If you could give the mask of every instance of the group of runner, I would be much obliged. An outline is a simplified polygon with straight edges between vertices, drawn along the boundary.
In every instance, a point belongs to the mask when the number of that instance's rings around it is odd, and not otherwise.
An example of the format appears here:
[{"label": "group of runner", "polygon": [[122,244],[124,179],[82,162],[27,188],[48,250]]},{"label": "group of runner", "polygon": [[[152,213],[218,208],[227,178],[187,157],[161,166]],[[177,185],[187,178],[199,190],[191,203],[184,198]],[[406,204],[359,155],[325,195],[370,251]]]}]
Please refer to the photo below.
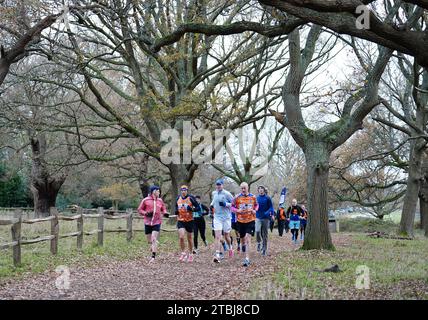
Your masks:
[{"label": "group of runner", "polygon": [[[276,214],[271,199],[267,193],[267,189],[263,186],[257,187],[258,195],[256,196],[249,192],[249,185],[245,182],[240,183],[240,193],[234,196],[228,191],[224,189],[224,181],[220,178],[216,183],[216,190],[212,192],[211,203],[209,208],[201,203],[201,197],[189,195],[189,187],[183,184],[180,188],[180,195],[176,198],[175,208],[180,250],[179,261],[193,262],[194,255],[198,253],[198,235],[200,235],[204,245],[208,246],[205,234],[206,223],[204,217],[208,215],[212,216],[212,225],[215,251],[213,259],[213,263],[220,263],[226,254],[231,259],[235,254],[232,231],[235,231],[236,250],[244,255],[242,266],[250,266],[250,257],[251,239],[256,233],[257,251],[266,257],[268,248],[268,229],[273,230],[273,221],[277,218],[279,235],[283,235],[284,231],[291,231],[293,243],[297,243],[299,230],[303,239],[307,218],[307,212],[304,206],[298,206],[295,198],[286,212],[282,204]],[[158,239],[163,215],[167,215],[166,207],[160,196],[160,188],[153,185],[150,189],[150,195],[142,200],[138,208],[139,215],[144,216],[145,232],[147,240],[151,247],[151,257],[150,262],[154,261],[156,257]]]},{"label": "group of runner", "polygon": [[284,230],[287,234],[289,230],[292,235],[292,241],[297,244],[298,241],[298,235],[300,229],[300,240],[303,240],[306,227],[307,223],[308,213],[304,205],[300,206],[297,204],[297,200],[293,198],[291,205],[287,210],[281,205],[277,212],[278,230],[279,236],[283,236]]}]

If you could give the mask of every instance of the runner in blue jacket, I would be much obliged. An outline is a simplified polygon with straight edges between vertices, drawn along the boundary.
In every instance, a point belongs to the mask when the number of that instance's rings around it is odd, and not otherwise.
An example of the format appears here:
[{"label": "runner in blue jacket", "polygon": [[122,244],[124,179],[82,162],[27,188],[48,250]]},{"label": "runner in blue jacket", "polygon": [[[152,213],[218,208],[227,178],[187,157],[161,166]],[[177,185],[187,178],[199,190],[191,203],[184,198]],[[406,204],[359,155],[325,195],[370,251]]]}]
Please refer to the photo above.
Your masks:
[{"label": "runner in blue jacket", "polygon": [[259,186],[258,189],[259,194],[257,197],[257,202],[259,206],[256,215],[256,220],[255,229],[257,241],[257,251],[262,253],[263,257],[267,255],[268,230],[270,226],[271,221],[274,217],[275,212],[273,206],[271,198],[266,194],[266,188],[263,186]]},{"label": "runner in blue jacket", "polygon": [[292,205],[288,208],[287,212],[287,216],[289,216],[289,227],[291,231],[292,235],[292,241],[296,244],[297,244],[298,238],[298,234],[300,226],[300,217],[303,213],[303,212],[302,208],[298,205],[297,206],[297,201],[296,199],[292,199]]}]

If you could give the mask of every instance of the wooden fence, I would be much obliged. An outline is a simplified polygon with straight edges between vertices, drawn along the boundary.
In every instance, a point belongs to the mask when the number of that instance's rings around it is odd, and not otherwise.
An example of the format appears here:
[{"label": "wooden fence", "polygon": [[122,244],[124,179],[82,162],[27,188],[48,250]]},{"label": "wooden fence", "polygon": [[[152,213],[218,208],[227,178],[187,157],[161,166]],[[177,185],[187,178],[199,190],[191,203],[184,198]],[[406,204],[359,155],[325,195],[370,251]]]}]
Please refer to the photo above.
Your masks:
[{"label": "wooden fence", "polygon": [[[138,214],[133,212],[132,209],[128,209],[125,214],[116,216],[105,214],[103,207],[96,209],[98,213],[83,213],[92,211],[81,208],[77,208],[77,214],[72,216],[59,215],[58,210],[54,207],[50,209],[50,216],[42,218],[32,219],[23,219],[21,209],[16,210],[12,219],[0,219],[0,226],[4,226],[11,225],[11,231],[12,241],[7,243],[0,243],[0,249],[5,249],[12,248],[13,260],[14,266],[19,266],[21,263],[21,246],[46,241],[50,241],[50,250],[53,255],[57,254],[58,250],[58,240],[69,237],[77,237],[77,248],[81,250],[83,246],[83,236],[97,234],[97,246],[103,246],[104,238],[104,233],[117,232],[121,232],[126,233],[126,237],[127,241],[131,241],[133,237],[133,232],[141,232],[145,229],[137,229],[133,228],[133,219],[144,219]],[[27,240],[22,238],[21,230],[22,224],[32,224],[45,222],[50,220],[51,228],[50,234],[45,236],[40,236],[34,239]],[[65,234],[59,234],[59,221],[77,221],[77,231]],[[104,229],[104,223],[105,219],[111,220],[126,219],[127,223],[126,229],[116,228],[118,229]],[[90,219],[97,219],[97,229],[85,232],[83,228],[85,218]],[[172,232],[177,229],[166,229],[162,228],[162,231]],[[168,219],[174,220],[175,216],[172,216]]]}]

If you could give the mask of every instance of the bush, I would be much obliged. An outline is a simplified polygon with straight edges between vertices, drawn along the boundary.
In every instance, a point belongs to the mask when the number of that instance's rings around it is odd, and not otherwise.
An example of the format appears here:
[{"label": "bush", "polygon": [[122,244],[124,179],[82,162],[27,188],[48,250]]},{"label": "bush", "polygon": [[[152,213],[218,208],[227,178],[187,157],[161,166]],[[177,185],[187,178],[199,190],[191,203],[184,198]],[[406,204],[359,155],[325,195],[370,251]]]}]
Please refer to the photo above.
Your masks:
[{"label": "bush", "polygon": [[11,170],[4,164],[0,162],[0,207],[21,207],[32,206],[32,200],[29,193],[26,183],[23,177],[17,172]]}]

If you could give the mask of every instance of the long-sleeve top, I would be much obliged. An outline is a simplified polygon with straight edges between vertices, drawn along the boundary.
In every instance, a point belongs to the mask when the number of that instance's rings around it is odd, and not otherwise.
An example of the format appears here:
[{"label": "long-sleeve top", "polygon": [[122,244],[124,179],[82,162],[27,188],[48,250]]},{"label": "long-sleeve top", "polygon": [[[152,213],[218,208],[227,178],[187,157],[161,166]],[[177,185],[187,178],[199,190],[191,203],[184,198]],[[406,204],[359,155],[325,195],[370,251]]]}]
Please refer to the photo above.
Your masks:
[{"label": "long-sleeve top", "polygon": [[303,213],[303,209],[298,205],[294,206],[290,206],[287,210],[287,216],[290,220],[295,221],[299,221],[300,219],[301,214]]},{"label": "long-sleeve top", "polygon": [[200,218],[206,215],[208,215],[209,211],[208,207],[201,203],[199,203],[197,207],[196,206],[197,210],[198,211],[194,211],[193,214],[193,218]]},{"label": "long-sleeve top", "polygon": [[256,213],[256,218],[261,219],[266,219],[271,218],[275,214],[271,198],[265,194],[266,195],[261,195],[257,196],[258,209]]},{"label": "long-sleeve top", "polygon": [[302,209],[302,212],[300,218],[302,220],[307,220],[308,216],[308,211],[306,209]]},{"label": "long-sleeve top", "polygon": [[[230,209],[232,205],[233,197],[230,192],[227,192],[229,191],[222,189],[224,190],[218,191],[216,190],[212,192],[212,201],[210,205],[214,207],[215,214],[217,218],[228,219],[232,218],[231,217],[231,209]],[[224,202],[226,206],[220,206],[220,202]]]},{"label": "long-sleeve top", "polygon": [[[144,216],[144,223],[147,225],[156,225],[162,223],[162,216],[167,212],[165,204],[161,198],[154,198],[151,194],[149,196],[143,199],[140,204],[137,210],[140,215]],[[151,212],[153,214],[151,217]]]}]

